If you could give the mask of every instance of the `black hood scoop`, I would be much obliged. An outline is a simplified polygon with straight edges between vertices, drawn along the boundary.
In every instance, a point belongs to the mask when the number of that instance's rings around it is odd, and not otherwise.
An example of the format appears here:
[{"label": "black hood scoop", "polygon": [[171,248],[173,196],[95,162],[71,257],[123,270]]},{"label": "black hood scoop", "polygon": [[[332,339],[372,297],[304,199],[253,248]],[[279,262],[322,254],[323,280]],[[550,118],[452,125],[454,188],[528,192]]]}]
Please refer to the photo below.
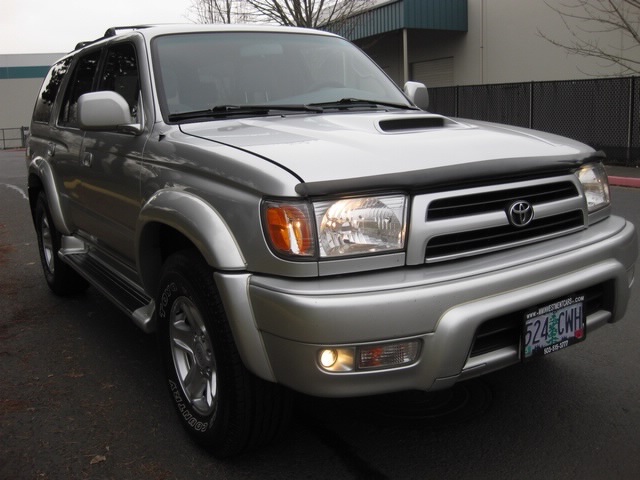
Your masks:
[{"label": "black hood scoop", "polygon": [[379,123],[379,128],[384,132],[395,132],[430,129],[435,128],[442,128],[445,124],[445,118],[440,116],[416,116],[418,117],[400,118],[381,120]]}]

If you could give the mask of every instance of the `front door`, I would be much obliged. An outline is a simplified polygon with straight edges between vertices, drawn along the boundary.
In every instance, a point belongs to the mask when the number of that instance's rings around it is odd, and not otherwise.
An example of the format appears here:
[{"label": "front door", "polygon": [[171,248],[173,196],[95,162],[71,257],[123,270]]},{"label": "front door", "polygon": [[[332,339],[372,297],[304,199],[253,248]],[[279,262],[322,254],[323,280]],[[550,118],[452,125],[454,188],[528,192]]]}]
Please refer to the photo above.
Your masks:
[{"label": "front door", "polygon": [[[80,162],[87,173],[86,177],[91,182],[86,182],[81,193],[86,215],[83,229],[97,240],[99,245],[103,246],[130,263],[135,259],[134,238],[136,223],[141,206],[140,177],[143,150],[147,136],[121,132],[86,131],[80,154]],[[130,42],[122,42],[111,45],[107,50],[96,89],[98,91],[110,90],[121,94],[128,104],[131,115],[131,123],[142,123],[142,100],[137,58],[135,46]]]}]

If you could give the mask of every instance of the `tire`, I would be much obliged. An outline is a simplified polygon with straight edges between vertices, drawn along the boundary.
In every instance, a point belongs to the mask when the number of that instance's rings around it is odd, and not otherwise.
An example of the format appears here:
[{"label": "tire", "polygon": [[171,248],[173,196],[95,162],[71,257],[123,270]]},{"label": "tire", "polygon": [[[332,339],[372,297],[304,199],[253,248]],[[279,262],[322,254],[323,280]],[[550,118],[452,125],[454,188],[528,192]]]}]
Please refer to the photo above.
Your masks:
[{"label": "tire", "polygon": [[290,393],[282,387],[257,378],[244,367],[234,341],[214,280],[213,271],[196,251],[184,251],[171,255],[164,264],[157,301],[158,338],[167,381],[172,399],[182,423],[195,440],[216,456],[225,457],[247,451],[273,440],[286,429],[290,416],[291,406]]},{"label": "tire", "polygon": [[85,279],[59,258],[58,254],[61,244],[61,235],[56,229],[51,217],[45,193],[40,191],[37,200],[34,215],[35,227],[37,235],[39,254],[45,278],[50,289],[55,293],[59,295],[67,295],[81,292],[85,290],[89,285]]}]

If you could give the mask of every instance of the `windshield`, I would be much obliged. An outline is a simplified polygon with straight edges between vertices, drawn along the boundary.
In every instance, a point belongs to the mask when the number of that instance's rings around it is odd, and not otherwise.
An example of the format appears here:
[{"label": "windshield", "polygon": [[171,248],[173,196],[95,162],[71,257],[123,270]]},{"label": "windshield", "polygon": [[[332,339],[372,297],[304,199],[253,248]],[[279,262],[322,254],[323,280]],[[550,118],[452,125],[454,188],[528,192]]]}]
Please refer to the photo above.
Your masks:
[{"label": "windshield", "polygon": [[[300,111],[311,111],[307,106],[315,104],[334,104],[343,108],[357,108],[365,102],[339,102],[345,99],[363,101],[408,109],[410,105],[402,93],[372,61],[358,49],[344,39],[330,36],[290,33],[242,32],[214,32],[166,35],[156,38],[153,44],[153,50],[156,80],[161,108],[165,119],[194,118],[178,114],[203,112],[250,106],[261,106],[253,110],[258,114],[264,114],[270,106],[288,106],[287,112],[295,110],[295,106],[300,106]],[[251,112],[245,108],[240,112]]]}]

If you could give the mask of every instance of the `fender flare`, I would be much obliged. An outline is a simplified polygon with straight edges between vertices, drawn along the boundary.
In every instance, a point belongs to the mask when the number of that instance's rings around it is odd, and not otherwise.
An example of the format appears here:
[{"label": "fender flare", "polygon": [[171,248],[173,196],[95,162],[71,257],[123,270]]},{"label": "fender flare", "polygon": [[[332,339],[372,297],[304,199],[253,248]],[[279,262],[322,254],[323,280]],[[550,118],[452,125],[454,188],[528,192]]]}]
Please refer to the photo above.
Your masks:
[{"label": "fender flare", "polygon": [[[28,176],[35,175],[41,183],[47,200],[49,211],[56,229],[63,235],[70,235],[72,231],[69,225],[65,220],[58,190],[54,178],[53,172],[49,163],[43,157],[34,157],[29,164],[28,169]],[[33,187],[31,180],[29,178],[28,183],[30,203],[35,201],[31,194]],[[36,205],[32,203],[32,212]]]},{"label": "fender flare", "polygon": [[136,228],[136,246],[138,270],[145,289],[149,292],[155,291],[161,267],[158,249],[150,248],[154,241],[153,236],[157,233],[156,228],[162,226],[169,227],[179,232],[195,245],[209,265],[217,270],[245,270],[247,263],[235,239],[224,219],[213,207],[201,198],[191,193],[176,188],[162,190],[151,196],[141,209]]},{"label": "fender flare", "polygon": [[[248,369],[260,377],[270,381],[275,381],[264,345],[256,325],[248,296],[248,281],[251,275],[246,272],[246,262],[236,241],[227,224],[215,208],[198,196],[177,188],[169,188],[156,193],[142,207],[136,229],[136,246],[138,267],[144,287],[149,292],[155,292],[162,266],[159,248],[152,248],[158,233],[157,227],[166,226],[179,232],[191,242],[200,252],[208,264],[216,270],[214,277],[222,299],[240,356]],[[247,298],[240,302],[232,301],[243,296]]]}]

